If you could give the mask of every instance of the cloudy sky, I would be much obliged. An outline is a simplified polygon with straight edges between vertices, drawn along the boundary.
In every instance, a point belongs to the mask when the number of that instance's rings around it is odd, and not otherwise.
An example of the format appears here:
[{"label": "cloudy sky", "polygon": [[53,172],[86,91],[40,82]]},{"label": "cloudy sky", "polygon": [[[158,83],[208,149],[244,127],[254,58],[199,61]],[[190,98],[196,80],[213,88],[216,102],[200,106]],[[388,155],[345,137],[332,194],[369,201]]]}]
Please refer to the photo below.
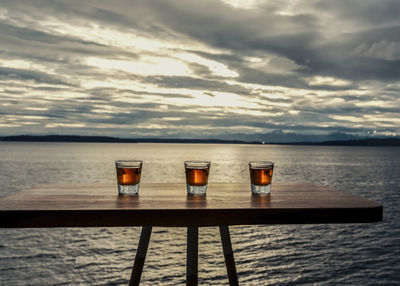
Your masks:
[{"label": "cloudy sky", "polygon": [[199,1],[50,1],[44,0],[26,1],[0,0],[0,135],[29,134],[67,134],[136,137],[201,138],[233,138],[275,132],[310,134],[326,134],[338,132],[356,135],[400,135],[400,1],[341,0],[329,1],[224,1],[213,0]]}]

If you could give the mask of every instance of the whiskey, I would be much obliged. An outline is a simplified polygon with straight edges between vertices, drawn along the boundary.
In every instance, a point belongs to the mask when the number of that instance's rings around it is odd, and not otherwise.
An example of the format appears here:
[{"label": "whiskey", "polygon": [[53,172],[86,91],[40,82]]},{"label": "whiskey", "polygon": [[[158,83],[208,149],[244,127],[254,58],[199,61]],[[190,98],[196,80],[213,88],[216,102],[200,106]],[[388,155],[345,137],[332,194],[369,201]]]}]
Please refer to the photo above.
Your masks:
[{"label": "whiskey", "polygon": [[208,181],[209,172],[209,168],[197,168],[199,167],[193,168],[187,167],[186,170],[186,181],[188,185],[195,186],[203,186],[207,185]]},{"label": "whiskey", "polygon": [[257,195],[269,195],[271,190],[271,185],[272,177],[273,173],[274,163],[269,161],[250,161],[249,164],[250,175],[251,187],[252,194]]},{"label": "whiskey", "polygon": [[186,184],[188,195],[205,195],[207,190],[208,183],[208,179],[211,163],[212,162],[206,161],[184,161],[185,170],[186,178]]},{"label": "whiskey", "polygon": [[273,169],[271,168],[267,169],[263,168],[250,168],[250,174],[251,184],[255,185],[264,186],[271,184]]},{"label": "whiskey", "polygon": [[142,166],[143,162],[140,160],[115,160],[118,186],[118,191],[119,195],[138,195],[140,184],[140,179],[142,170]]},{"label": "whiskey", "polygon": [[123,185],[135,185],[139,183],[140,181],[141,172],[141,168],[131,168],[117,167],[116,170],[117,174],[117,178],[118,184]]}]

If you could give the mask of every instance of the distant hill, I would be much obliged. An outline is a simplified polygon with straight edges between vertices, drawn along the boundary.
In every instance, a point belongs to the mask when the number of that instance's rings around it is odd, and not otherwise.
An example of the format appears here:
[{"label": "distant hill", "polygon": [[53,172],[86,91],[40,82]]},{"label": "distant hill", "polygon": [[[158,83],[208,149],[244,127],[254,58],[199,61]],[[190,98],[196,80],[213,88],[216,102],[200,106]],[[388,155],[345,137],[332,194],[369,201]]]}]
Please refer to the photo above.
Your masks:
[{"label": "distant hill", "polygon": [[2,138],[0,136],[0,141],[27,142],[85,142],[114,143],[196,143],[229,144],[258,144],[305,145],[332,146],[400,146],[400,138],[395,137],[383,138],[374,138],[351,140],[340,140],[316,142],[283,142],[279,143],[273,142],[250,141],[236,140],[203,139],[176,139],[154,138],[137,138],[133,139],[101,136],[88,136],[66,135],[46,135],[42,136],[30,135],[19,135],[17,136],[6,136]]},{"label": "distant hill", "polygon": [[309,142],[341,141],[350,140],[355,140],[367,138],[364,136],[356,135],[338,132],[335,132],[327,134],[308,134],[289,132],[284,132],[277,130],[266,133],[256,133],[252,134],[236,133],[223,133],[217,138],[227,140],[236,140],[247,141],[268,142],[268,144],[277,143],[288,143]]},{"label": "distant hill", "polygon": [[372,138],[356,140],[336,141],[327,141],[318,143],[318,145],[340,146],[400,146],[400,139],[395,137],[391,138]]},{"label": "distant hill", "polygon": [[113,142],[117,143],[118,142],[137,143],[137,140],[133,139],[123,139],[114,137],[98,136],[87,136],[65,135],[46,135],[42,136],[30,135],[18,135],[16,136],[6,136],[2,138],[2,141],[26,142],[108,142],[113,143]]},{"label": "distant hill", "polygon": [[395,137],[393,138],[372,138],[352,140],[337,140],[317,142],[300,142],[278,143],[270,143],[268,144],[289,145],[300,145],[323,146],[379,146],[383,147],[388,146],[388,147],[393,146],[399,146],[400,148],[400,138]]}]

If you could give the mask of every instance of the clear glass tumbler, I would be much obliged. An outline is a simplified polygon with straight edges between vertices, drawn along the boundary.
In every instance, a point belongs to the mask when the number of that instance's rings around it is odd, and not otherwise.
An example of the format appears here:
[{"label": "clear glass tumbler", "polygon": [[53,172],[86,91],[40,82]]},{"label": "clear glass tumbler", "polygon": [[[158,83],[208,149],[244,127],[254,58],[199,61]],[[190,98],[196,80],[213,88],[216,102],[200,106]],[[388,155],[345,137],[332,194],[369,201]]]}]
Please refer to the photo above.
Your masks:
[{"label": "clear glass tumbler", "polygon": [[117,177],[118,189],[118,193],[122,195],[128,194],[133,195],[137,195],[139,191],[140,182],[142,167],[143,162],[139,160],[115,160]]},{"label": "clear glass tumbler", "polygon": [[206,194],[209,174],[211,162],[207,161],[185,161],[184,163],[185,169],[187,188],[188,194],[195,195],[201,195]]},{"label": "clear glass tumbler", "polygon": [[249,166],[251,186],[251,190],[253,194],[269,194],[271,190],[271,186],[274,164],[274,162],[266,161],[250,161]]}]

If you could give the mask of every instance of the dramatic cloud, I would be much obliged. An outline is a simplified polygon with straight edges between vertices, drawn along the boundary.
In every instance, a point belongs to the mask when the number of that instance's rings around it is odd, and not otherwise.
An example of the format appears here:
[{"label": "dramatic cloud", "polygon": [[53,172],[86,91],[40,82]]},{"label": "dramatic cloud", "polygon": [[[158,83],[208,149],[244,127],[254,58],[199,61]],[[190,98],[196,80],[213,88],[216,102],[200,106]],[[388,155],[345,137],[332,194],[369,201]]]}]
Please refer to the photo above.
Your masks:
[{"label": "dramatic cloud", "polygon": [[48,0],[10,1],[0,3],[0,135],[25,134],[73,134],[136,137],[262,139],[264,134],[271,132],[275,134],[316,134],[344,133],[356,135],[400,135],[400,3],[394,0],[372,1],[367,0],[341,1],[161,1],[52,1]]}]

